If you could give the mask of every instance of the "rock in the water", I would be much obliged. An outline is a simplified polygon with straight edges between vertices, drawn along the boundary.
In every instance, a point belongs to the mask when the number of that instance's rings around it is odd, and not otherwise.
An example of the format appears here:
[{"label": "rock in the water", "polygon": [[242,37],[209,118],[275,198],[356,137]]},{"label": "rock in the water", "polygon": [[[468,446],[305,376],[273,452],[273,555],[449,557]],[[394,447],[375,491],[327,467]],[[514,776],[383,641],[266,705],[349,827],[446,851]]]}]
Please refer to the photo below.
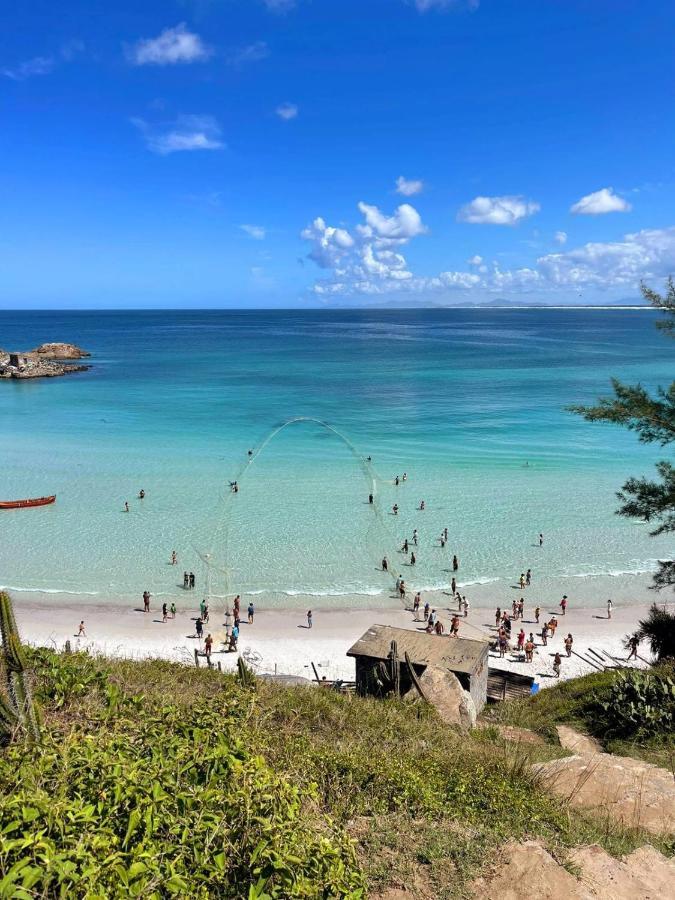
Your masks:
[{"label": "rock in the water", "polygon": [[36,348],[33,352],[44,358],[51,359],[77,359],[90,356],[91,354],[75,345],[70,343],[50,342],[52,343],[45,343]]},{"label": "rock in the water", "polygon": [[460,682],[454,674],[434,667],[428,666],[420,677],[420,682],[426,698],[436,709],[440,716],[446,723],[459,726],[467,730],[474,727],[476,722],[476,710],[471,695],[461,687]]},{"label": "rock in the water", "polygon": [[627,827],[642,827],[654,833],[669,833],[675,831],[675,781],[671,772],[635,759],[607,753],[596,753],[592,755],[579,755],[533,764],[532,769],[539,778],[543,788],[568,801],[571,806],[598,811]]}]

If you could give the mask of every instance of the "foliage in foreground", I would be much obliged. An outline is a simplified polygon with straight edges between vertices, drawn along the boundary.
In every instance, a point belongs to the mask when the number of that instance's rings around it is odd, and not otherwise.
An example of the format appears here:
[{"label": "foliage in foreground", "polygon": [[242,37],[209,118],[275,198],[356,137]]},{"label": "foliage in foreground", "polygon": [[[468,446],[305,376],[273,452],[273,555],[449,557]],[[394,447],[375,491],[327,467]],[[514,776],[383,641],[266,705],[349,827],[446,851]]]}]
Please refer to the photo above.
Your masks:
[{"label": "foliage in foreground", "polygon": [[301,790],[273,772],[261,757],[252,755],[238,736],[241,723],[240,704],[248,705],[238,688],[228,681],[228,689],[189,707],[123,699],[113,688],[94,730],[74,729],[64,735],[52,731],[30,755],[19,745],[11,747],[0,759],[0,896],[17,898],[142,896],[279,898],[296,897],[361,897],[363,884],[350,841],[313,807],[311,789]]},{"label": "foliage in foreground", "polygon": [[490,726],[464,735],[443,724],[429,707],[404,701],[349,698],[320,688],[285,688],[256,678],[250,688],[216,671],[177,666],[169,663],[95,660],[84,654],[59,655],[43,649],[30,654],[35,689],[45,713],[45,738],[32,756],[13,745],[0,758],[0,897],[208,897],[356,897],[401,883],[411,888],[413,897],[466,898],[472,878],[505,840],[538,837],[562,860],[568,847],[596,841],[618,856],[649,840],[667,851],[666,842],[567,810],[532,779],[528,763],[562,754],[561,747],[512,745]]},{"label": "foliage in foreground", "polygon": [[14,616],[11,599],[6,592],[0,591],[0,633],[2,657],[2,666],[6,688],[6,695],[0,691],[0,745],[9,742],[18,732],[35,741],[40,741],[40,732],[39,719],[25,674],[25,658]]}]

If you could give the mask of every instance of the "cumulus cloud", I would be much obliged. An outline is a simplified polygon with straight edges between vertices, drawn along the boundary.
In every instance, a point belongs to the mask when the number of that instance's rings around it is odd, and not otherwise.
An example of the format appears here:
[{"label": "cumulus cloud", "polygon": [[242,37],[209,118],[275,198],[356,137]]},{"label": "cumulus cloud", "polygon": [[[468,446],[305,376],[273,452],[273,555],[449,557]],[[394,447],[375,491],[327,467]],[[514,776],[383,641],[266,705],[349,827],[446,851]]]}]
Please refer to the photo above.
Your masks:
[{"label": "cumulus cloud", "polygon": [[283,120],[291,120],[297,117],[299,111],[298,106],[292,103],[286,102],[279,105],[276,109],[276,114]]},{"label": "cumulus cloud", "polygon": [[228,57],[228,62],[232,65],[237,67],[263,60],[268,57],[270,53],[268,45],[265,41],[257,41],[251,44],[243,46],[232,51]]},{"label": "cumulus cloud", "polygon": [[558,244],[563,245],[567,242],[568,236],[565,231],[555,231],[554,239]]},{"label": "cumulus cloud", "polygon": [[407,179],[402,176],[399,176],[396,181],[396,192],[404,196],[412,196],[421,193],[424,187],[424,181],[417,179]]},{"label": "cumulus cloud", "polygon": [[446,270],[434,276],[417,275],[411,271],[401,250],[406,244],[427,231],[417,211],[405,204],[388,217],[375,206],[358,203],[364,222],[353,229],[329,226],[319,217],[300,235],[312,245],[309,255],[327,274],[312,287],[315,293],[324,297],[385,295],[404,292],[414,295],[451,295],[456,297],[479,298],[493,296],[532,296],[538,300],[559,297],[563,302],[572,295],[587,289],[595,293],[637,292],[640,280],[659,280],[675,270],[675,226],[663,229],[647,229],[625,235],[622,240],[614,242],[590,242],[573,249],[542,255],[530,265],[504,269],[499,262],[486,263],[478,253],[467,260],[468,270]]},{"label": "cumulus cloud", "polygon": [[609,187],[594,192],[583,197],[571,207],[570,211],[575,214],[586,215],[595,215],[606,214],[612,212],[627,212],[631,210],[631,205],[624,199],[614,193],[613,188]]},{"label": "cumulus cloud", "polygon": [[181,23],[173,28],[166,28],[157,38],[142,39],[126,49],[126,54],[129,61],[136,65],[170,65],[184,63],[203,62],[212,56],[213,50],[204,44],[200,36],[189,31],[185,23]]},{"label": "cumulus cloud", "polygon": [[162,126],[152,125],[140,118],[135,118],[131,120],[143,135],[147,146],[151,151],[161,155],[168,155],[175,152],[201,150],[213,150],[220,149],[225,146],[221,139],[221,130],[216,120],[211,116],[184,115],[177,118],[174,122]]},{"label": "cumulus cloud", "polygon": [[470,202],[461,207],[457,215],[457,221],[475,224],[489,224],[513,226],[523,219],[540,211],[540,205],[519,195],[506,195],[494,197],[479,196]]},{"label": "cumulus cloud", "polygon": [[255,240],[263,240],[266,235],[266,230],[263,226],[248,224],[243,224],[238,227]]}]

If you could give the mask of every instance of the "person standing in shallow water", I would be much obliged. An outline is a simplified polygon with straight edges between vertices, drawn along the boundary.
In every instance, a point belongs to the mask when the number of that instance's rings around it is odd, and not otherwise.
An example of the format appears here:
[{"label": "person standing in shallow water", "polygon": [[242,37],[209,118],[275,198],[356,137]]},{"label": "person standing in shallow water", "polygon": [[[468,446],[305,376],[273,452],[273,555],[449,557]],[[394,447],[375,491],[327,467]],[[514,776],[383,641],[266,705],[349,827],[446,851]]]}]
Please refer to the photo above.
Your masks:
[{"label": "person standing in shallow water", "polygon": [[254,611],[255,613],[253,601],[251,601],[248,606],[248,611],[247,609],[248,617],[248,624],[253,624],[254,618]]},{"label": "person standing in shallow water", "polygon": [[381,564],[382,571],[388,571],[388,562],[386,557],[383,557]]},{"label": "person standing in shallow water", "polygon": [[313,618],[312,611],[308,609],[307,614],[307,626],[310,630],[311,629],[313,625]]},{"label": "person standing in shallow water", "polygon": [[456,555],[453,555],[453,563],[452,561],[453,572],[457,572],[459,567],[459,563],[458,559]]},{"label": "person standing in shallow water", "polygon": [[162,606],[162,623],[166,623],[168,615],[168,610],[166,602],[164,602]]},{"label": "person standing in shallow water", "polygon": [[170,607],[171,617],[173,619],[175,619],[176,615],[176,606],[175,602],[172,602]]},{"label": "person standing in shallow water", "polygon": [[183,586],[185,590],[189,589],[189,575],[187,571],[184,571]]}]

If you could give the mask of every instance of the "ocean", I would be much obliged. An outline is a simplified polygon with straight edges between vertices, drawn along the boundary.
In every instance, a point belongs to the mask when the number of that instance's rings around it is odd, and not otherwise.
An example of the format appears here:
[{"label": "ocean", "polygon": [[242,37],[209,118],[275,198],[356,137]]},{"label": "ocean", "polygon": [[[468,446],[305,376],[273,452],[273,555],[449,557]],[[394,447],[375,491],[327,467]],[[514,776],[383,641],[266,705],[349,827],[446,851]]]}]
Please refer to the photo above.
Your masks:
[{"label": "ocean", "polygon": [[[53,507],[0,512],[0,586],[51,594],[56,604],[75,594],[105,601],[138,599],[144,590],[181,601],[183,570],[195,572],[198,593],[218,597],[240,592],[270,606],[369,604],[390,604],[391,582],[379,569],[383,554],[413,589],[443,588],[449,584],[452,555],[460,557],[460,583],[509,583],[527,568],[568,583],[570,578],[648,572],[673,552],[667,537],[649,538],[647,526],[615,516],[616,492],[628,475],[648,473],[664,452],[618,427],[588,424],[565,409],[571,403],[589,403],[608,390],[611,376],[652,387],[672,381],[672,344],[655,329],[653,311],[614,309],[275,311],[0,312],[0,347],[26,350],[46,341],[72,341],[92,352],[90,371],[61,378],[0,382],[0,500],[58,494]],[[417,529],[416,567],[405,566],[398,548]],[[446,526],[450,535],[445,549],[436,540]],[[179,566],[168,564],[175,548]]]}]

